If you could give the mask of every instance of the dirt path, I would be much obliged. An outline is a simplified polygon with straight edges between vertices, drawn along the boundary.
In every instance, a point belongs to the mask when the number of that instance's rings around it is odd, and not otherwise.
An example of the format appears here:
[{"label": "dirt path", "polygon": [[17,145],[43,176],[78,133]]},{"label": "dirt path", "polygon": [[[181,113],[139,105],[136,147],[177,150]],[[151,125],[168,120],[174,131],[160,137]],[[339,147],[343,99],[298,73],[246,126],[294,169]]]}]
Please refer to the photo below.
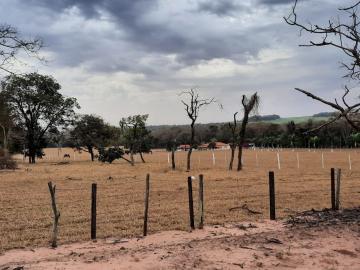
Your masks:
[{"label": "dirt path", "polygon": [[29,269],[149,269],[262,269],[360,269],[360,229],[358,224],[329,226],[312,228],[286,228],[282,222],[264,221],[252,224],[246,223],[236,225],[207,227],[203,230],[198,230],[191,232],[172,231],[155,234],[142,239],[109,239],[75,244],[63,245],[56,249],[42,248],[31,250],[12,250],[0,256],[0,270]]}]

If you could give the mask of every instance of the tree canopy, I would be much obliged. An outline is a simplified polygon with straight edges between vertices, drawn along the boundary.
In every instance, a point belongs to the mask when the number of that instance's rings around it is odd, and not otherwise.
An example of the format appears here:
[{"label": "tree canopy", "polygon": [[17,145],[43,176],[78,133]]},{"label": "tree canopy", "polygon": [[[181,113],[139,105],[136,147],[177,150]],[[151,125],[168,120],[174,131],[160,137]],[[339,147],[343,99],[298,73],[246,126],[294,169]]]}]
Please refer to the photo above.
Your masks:
[{"label": "tree canopy", "polygon": [[25,130],[26,145],[29,150],[29,163],[35,163],[35,157],[36,153],[42,146],[45,134],[50,129],[56,128],[70,124],[74,117],[75,113],[74,108],[80,108],[75,98],[67,98],[60,93],[61,86],[55,79],[50,76],[43,75],[36,73],[30,73],[22,76],[12,75],[8,76],[1,83],[1,92],[9,109],[11,110],[15,124]]}]

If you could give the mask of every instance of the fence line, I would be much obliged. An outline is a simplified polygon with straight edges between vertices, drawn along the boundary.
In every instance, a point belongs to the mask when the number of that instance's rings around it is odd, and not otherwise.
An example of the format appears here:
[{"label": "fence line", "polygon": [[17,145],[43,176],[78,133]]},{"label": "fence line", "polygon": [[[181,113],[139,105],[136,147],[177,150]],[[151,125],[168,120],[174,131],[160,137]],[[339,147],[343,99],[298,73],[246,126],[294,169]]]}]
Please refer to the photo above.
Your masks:
[{"label": "fence line", "polygon": [[[181,213],[185,212],[184,208],[188,203],[189,219],[189,228],[196,229],[195,222],[199,221],[199,229],[206,223],[206,212],[212,212],[208,207],[223,202],[220,198],[213,197],[220,195],[216,191],[207,189],[224,183],[228,184],[228,181],[217,182],[216,180],[206,181],[202,175],[198,177],[188,177],[187,182],[188,191],[185,187],[175,194],[179,196],[174,197],[174,190],[161,190],[161,184],[157,189],[153,189],[154,184],[166,182],[163,180],[151,179],[151,184],[149,174],[145,180],[131,181],[130,185],[139,183],[143,185],[144,191],[134,193],[127,190],[121,190],[121,184],[108,186],[104,184],[98,185],[94,183],[86,189],[72,188],[61,188],[57,189],[60,194],[56,193],[56,203],[60,212],[65,212],[61,216],[59,222],[60,232],[62,227],[86,223],[90,223],[90,239],[96,239],[99,227],[110,222],[119,224],[131,221],[136,223],[140,220],[144,221],[142,234],[147,236],[148,226],[156,222],[152,215],[152,209],[156,209],[162,200],[172,199],[172,209]],[[240,185],[241,189],[235,191],[236,198],[241,201],[247,201],[258,202],[255,198],[269,199],[270,219],[276,219],[276,206],[284,197],[293,196],[311,196],[315,193],[329,197],[329,202],[332,208],[335,195],[336,209],[339,209],[340,199],[340,173],[337,173],[335,194],[333,190],[333,173],[331,170],[331,181],[327,184],[328,188],[305,190],[289,192],[283,192],[281,186],[307,182],[322,182],[327,179],[288,181],[284,180],[276,181],[274,172],[269,173],[269,182]],[[4,225],[3,230],[10,232],[25,230],[36,230],[34,231],[50,230],[52,225],[50,212],[51,206],[49,193],[46,197],[47,203],[38,203],[34,205],[19,207],[9,207],[1,209],[22,209],[35,210],[39,207],[46,207],[49,212],[42,218],[33,218],[17,219],[17,227],[4,226],[11,223],[9,218],[0,220],[0,224]],[[86,191],[86,198],[63,201],[62,194],[72,192],[77,195],[77,191]],[[241,190],[252,189],[250,188],[264,187],[264,193],[257,193],[248,195],[240,194]],[[349,194],[358,194],[353,190],[360,186],[344,187],[343,183],[341,193],[344,197]],[[79,217],[75,212],[84,210],[83,206],[90,211],[88,217]],[[81,208],[74,208],[75,203],[81,203]],[[184,178],[183,182],[175,181],[186,187],[186,182]],[[116,194],[106,195],[109,190],[113,190]],[[132,211],[124,211],[124,208],[134,207]],[[133,199],[122,202],[121,198]],[[111,211],[111,206],[118,208]],[[198,202],[198,210],[194,205]],[[268,185],[269,193],[265,192]],[[115,199],[110,202],[106,199]],[[239,183],[237,179],[233,182]],[[118,192],[115,188],[119,188]]]}]

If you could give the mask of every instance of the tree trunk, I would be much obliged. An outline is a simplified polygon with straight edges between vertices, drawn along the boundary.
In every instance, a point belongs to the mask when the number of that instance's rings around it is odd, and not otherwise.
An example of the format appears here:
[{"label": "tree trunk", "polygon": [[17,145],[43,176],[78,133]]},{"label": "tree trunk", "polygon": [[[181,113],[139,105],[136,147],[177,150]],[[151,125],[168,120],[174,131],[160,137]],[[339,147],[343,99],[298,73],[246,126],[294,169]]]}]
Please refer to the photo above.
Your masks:
[{"label": "tree trunk", "polygon": [[134,166],[135,162],[134,161],[134,154],[132,150],[131,149],[130,154],[131,165]]},{"label": "tree trunk", "polygon": [[229,166],[229,170],[232,170],[233,168],[233,163],[235,154],[236,146],[234,143],[231,147],[231,156]]},{"label": "tree trunk", "polygon": [[6,132],[6,128],[4,126],[0,125],[3,131],[3,139],[4,153],[6,157],[8,154],[8,141],[7,137],[9,132],[10,131]]},{"label": "tree trunk", "polygon": [[238,164],[237,171],[243,170],[242,169],[242,148],[245,140],[245,136],[246,128],[248,121],[249,112],[245,110],[244,112],[244,116],[241,127],[239,135],[239,141],[238,145],[239,149],[238,154]]},{"label": "tree trunk", "polygon": [[189,172],[191,168],[191,159],[192,147],[191,145],[187,155],[187,172]]},{"label": "tree trunk", "polygon": [[90,147],[89,145],[88,150],[88,151],[91,157],[91,158],[92,163],[94,160],[94,156],[93,147]]},{"label": "tree trunk", "polygon": [[145,161],[143,157],[142,152],[139,152],[142,162],[145,163]]},{"label": "tree trunk", "polygon": [[172,147],[171,154],[172,168],[172,170],[175,170],[176,169],[175,160],[175,147]]},{"label": "tree trunk", "polygon": [[191,134],[190,147],[187,157],[187,171],[189,172],[191,168],[191,156],[194,145],[195,135],[195,121],[193,121],[191,125]]}]

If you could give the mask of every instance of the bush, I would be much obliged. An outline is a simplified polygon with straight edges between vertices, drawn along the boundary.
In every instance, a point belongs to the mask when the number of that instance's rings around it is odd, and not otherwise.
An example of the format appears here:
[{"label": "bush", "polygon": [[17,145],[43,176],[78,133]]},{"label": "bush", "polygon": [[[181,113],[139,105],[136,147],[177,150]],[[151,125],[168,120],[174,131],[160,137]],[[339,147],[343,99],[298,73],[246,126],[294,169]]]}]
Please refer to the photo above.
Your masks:
[{"label": "bush", "polygon": [[107,162],[111,164],[114,160],[122,158],[123,154],[124,156],[124,152],[121,148],[117,147],[113,147],[106,149],[104,148],[100,148],[99,151],[99,161],[104,162],[104,163]]},{"label": "bush", "polygon": [[0,170],[8,169],[12,169],[13,170],[17,168],[17,164],[15,160],[12,159],[11,155],[6,154],[4,150],[2,149],[0,149]]}]

